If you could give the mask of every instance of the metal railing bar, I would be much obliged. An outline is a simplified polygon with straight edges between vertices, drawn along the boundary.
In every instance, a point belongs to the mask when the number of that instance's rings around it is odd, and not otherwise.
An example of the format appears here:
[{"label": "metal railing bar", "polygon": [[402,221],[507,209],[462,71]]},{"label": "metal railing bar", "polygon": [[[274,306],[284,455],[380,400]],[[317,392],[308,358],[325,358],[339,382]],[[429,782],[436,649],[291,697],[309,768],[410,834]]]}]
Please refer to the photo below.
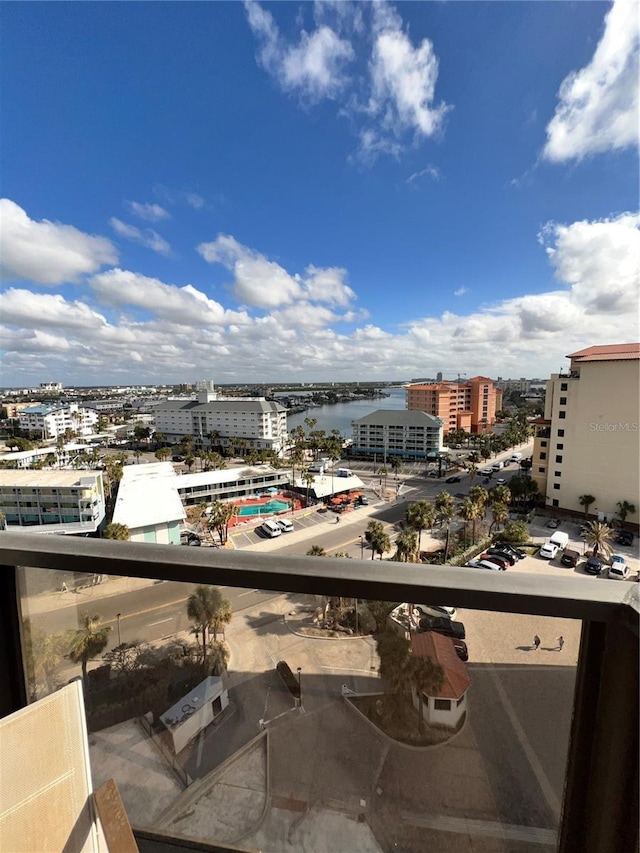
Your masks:
[{"label": "metal railing bar", "polygon": [[199,549],[175,546],[2,532],[0,536],[0,565],[29,567],[258,589],[420,603],[442,603],[482,610],[552,616],[607,622],[621,621],[637,632],[639,605],[638,585],[629,583],[523,574],[516,571],[494,572],[448,566],[437,566],[383,561],[309,557],[207,548]]}]

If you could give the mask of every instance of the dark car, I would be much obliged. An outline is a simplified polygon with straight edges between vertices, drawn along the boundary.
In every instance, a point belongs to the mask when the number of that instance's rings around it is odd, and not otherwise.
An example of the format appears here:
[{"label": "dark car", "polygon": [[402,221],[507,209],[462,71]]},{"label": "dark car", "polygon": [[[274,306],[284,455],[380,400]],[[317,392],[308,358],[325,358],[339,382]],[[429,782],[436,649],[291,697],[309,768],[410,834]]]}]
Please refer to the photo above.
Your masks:
[{"label": "dark car", "polygon": [[585,571],[590,574],[594,575],[598,575],[602,572],[603,564],[599,557],[591,557],[586,560],[585,566]]},{"label": "dark car", "polygon": [[447,483],[456,483],[461,481],[461,477],[457,476],[450,476],[444,481]]},{"label": "dark car", "polygon": [[420,631],[431,631],[460,640],[464,640],[466,636],[464,625],[462,622],[452,621],[444,617],[423,616],[419,622]]},{"label": "dark car", "polygon": [[506,553],[502,553],[493,551],[491,553],[487,552],[480,555],[479,560],[488,560],[499,565],[504,571],[513,564]]},{"label": "dark car", "polygon": [[620,531],[616,538],[616,542],[622,545],[629,546],[633,544],[634,538],[634,533],[627,531]]},{"label": "dark car", "polygon": [[369,501],[368,497],[364,495],[360,495],[358,499],[358,504],[361,505],[368,505]]},{"label": "dark car", "polygon": [[512,554],[517,560],[523,559],[527,554],[521,549],[514,548],[510,543],[504,542],[497,542],[494,547]]},{"label": "dark car", "polygon": [[464,662],[468,661],[468,649],[466,644],[463,640],[452,638],[452,642],[457,655],[460,659]]},{"label": "dark car", "polygon": [[579,559],[579,552],[567,548],[563,552],[560,561],[562,565],[571,567],[575,567]]},{"label": "dark car", "polygon": [[490,478],[489,477],[485,477],[482,481],[483,484],[488,484],[490,482]]},{"label": "dark car", "polygon": [[493,556],[501,557],[508,561],[510,566],[512,566],[518,561],[518,557],[513,555],[510,551],[507,551],[497,547],[488,549],[486,553],[489,555],[489,560]]},{"label": "dark car", "polygon": [[173,455],[172,457],[172,461],[178,463],[184,462],[184,457],[179,455]]}]

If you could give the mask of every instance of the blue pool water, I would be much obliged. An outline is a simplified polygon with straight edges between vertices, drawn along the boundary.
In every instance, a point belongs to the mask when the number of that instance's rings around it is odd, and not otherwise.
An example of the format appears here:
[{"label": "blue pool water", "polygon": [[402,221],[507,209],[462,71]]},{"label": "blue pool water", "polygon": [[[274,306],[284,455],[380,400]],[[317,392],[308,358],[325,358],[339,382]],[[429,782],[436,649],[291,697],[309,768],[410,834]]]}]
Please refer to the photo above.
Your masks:
[{"label": "blue pool water", "polygon": [[274,499],[260,505],[250,505],[240,506],[238,510],[238,516],[250,516],[272,514],[288,510],[292,507],[289,502]]}]

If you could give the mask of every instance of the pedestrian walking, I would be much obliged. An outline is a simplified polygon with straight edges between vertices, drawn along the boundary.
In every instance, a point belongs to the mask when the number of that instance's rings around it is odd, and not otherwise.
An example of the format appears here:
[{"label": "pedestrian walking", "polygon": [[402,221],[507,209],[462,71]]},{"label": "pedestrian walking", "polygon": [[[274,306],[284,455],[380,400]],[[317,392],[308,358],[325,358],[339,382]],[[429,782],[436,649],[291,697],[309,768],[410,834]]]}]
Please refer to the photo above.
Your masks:
[{"label": "pedestrian walking", "polygon": [[559,636],[557,639],[557,647],[559,651],[562,651],[565,642],[563,636]]},{"label": "pedestrian walking", "polygon": [[541,641],[540,637],[536,634],[535,633],[533,640],[533,644],[536,650],[539,648]]}]

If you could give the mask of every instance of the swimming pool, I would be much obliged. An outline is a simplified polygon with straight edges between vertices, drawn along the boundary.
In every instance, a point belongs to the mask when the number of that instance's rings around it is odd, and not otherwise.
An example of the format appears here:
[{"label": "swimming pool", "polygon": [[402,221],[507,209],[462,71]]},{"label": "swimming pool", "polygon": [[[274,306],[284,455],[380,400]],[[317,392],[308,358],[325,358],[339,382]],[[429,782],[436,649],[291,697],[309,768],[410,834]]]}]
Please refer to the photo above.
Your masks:
[{"label": "swimming pool", "polygon": [[263,504],[255,505],[242,505],[238,507],[238,516],[252,516],[273,514],[291,509],[291,504],[285,501],[274,499]]}]

